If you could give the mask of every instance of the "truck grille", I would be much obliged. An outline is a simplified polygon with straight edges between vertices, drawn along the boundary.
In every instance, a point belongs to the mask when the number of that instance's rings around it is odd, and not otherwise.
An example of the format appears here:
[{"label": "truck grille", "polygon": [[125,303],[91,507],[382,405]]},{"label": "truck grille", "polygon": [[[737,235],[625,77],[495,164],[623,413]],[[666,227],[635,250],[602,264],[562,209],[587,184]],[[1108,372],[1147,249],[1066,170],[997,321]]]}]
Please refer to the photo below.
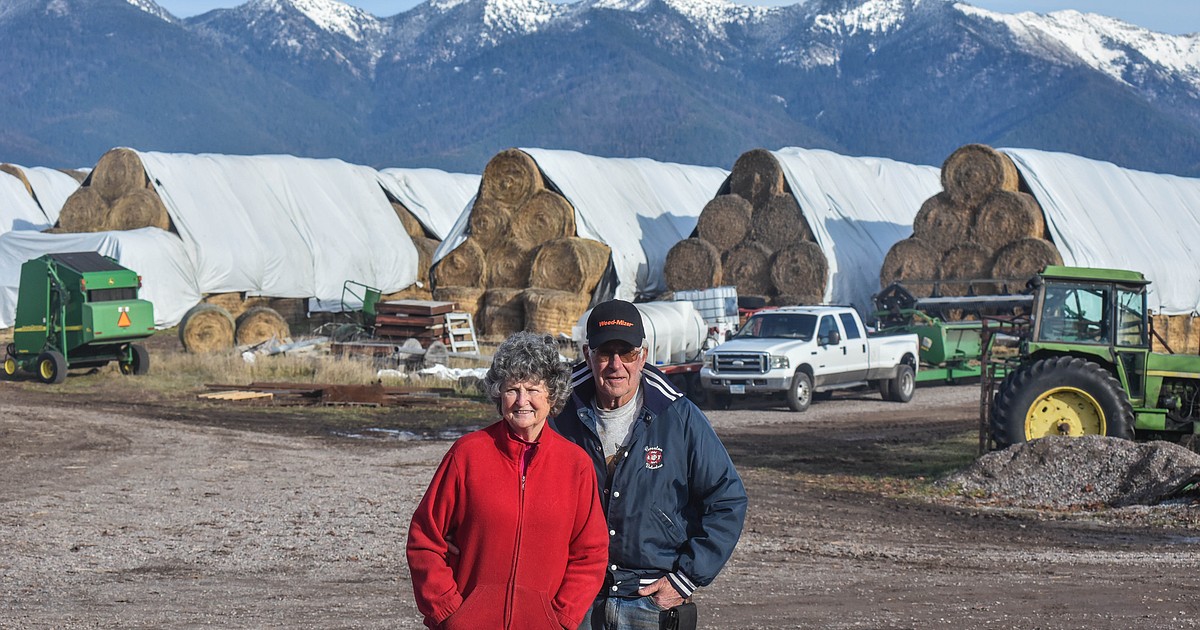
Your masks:
[{"label": "truck grille", "polygon": [[761,374],[767,372],[767,355],[762,353],[718,353],[716,357],[715,368],[717,373],[724,374]]}]

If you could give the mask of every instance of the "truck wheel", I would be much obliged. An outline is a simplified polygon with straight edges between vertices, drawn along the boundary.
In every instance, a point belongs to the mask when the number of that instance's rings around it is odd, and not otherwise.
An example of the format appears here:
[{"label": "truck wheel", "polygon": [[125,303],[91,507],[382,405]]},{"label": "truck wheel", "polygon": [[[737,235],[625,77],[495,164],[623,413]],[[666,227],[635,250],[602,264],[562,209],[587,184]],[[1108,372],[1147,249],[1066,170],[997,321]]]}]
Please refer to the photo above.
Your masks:
[{"label": "truck wheel", "polygon": [[1119,381],[1108,371],[1096,363],[1077,357],[1062,356],[1043,359],[1023,367],[1006,379],[996,397],[993,410],[991,431],[998,446],[1003,447],[1052,435],[1074,436],[1095,435],[1132,439],[1134,418],[1131,405]]},{"label": "truck wheel", "polygon": [[19,367],[15,359],[10,356],[5,358],[4,365],[4,373],[6,377],[14,377]]},{"label": "truck wheel", "polygon": [[148,373],[150,362],[147,350],[141,344],[130,344],[131,358],[129,362],[120,362],[119,367],[122,374],[131,375],[143,375]]},{"label": "truck wheel", "polygon": [[891,388],[891,379],[884,379],[877,382],[879,392],[882,400],[889,401],[892,399]]},{"label": "truck wheel", "polygon": [[60,353],[54,350],[50,350],[40,354],[37,360],[37,375],[42,382],[49,384],[59,384],[63,382],[67,375],[67,364],[64,356]]},{"label": "truck wheel", "polygon": [[895,402],[906,403],[912,400],[915,388],[915,376],[912,367],[906,364],[902,364],[898,366],[896,377],[890,380],[888,387],[888,399]]},{"label": "truck wheel", "polygon": [[805,372],[797,370],[793,376],[792,383],[788,391],[788,405],[790,410],[796,412],[802,412],[808,409],[812,400],[812,378]]}]

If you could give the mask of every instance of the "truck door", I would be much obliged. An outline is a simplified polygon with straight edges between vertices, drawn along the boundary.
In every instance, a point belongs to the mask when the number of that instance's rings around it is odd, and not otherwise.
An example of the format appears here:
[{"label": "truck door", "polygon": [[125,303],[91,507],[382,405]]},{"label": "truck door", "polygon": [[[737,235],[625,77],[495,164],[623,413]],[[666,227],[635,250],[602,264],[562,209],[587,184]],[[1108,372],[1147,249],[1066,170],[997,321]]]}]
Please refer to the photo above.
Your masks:
[{"label": "truck door", "polygon": [[842,350],[845,356],[845,380],[850,381],[866,380],[869,369],[869,352],[867,339],[865,333],[861,328],[858,320],[853,313],[845,312],[839,315],[843,333],[842,338]]},{"label": "truck door", "polygon": [[844,371],[849,356],[844,351],[844,340],[836,317],[831,314],[822,315],[818,325],[816,357],[814,386],[837,384],[845,381]]}]

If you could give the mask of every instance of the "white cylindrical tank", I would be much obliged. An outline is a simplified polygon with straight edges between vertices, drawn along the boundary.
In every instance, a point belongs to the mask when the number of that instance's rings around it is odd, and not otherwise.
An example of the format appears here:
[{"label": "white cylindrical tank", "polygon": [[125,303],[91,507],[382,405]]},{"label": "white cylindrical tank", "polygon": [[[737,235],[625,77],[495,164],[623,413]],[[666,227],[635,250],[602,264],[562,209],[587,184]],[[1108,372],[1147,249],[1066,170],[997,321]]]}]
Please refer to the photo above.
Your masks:
[{"label": "white cylindrical tank", "polygon": [[[691,302],[660,301],[634,304],[641,314],[646,335],[645,345],[650,350],[646,362],[656,365],[675,364],[699,360],[708,334],[708,326],[699,312]],[[580,349],[586,341],[586,321],[591,312],[589,308],[572,329],[572,338]]]}]

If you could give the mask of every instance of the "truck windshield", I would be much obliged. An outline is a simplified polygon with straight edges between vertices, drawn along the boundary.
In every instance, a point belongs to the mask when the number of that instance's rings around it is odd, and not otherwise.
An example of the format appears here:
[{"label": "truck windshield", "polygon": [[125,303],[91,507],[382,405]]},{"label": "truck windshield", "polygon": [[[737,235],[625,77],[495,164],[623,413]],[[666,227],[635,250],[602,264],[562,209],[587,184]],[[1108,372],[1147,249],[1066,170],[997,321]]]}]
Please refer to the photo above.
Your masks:
[{"label": "truck windshield", "polygon": [[808,341],[812,339],[817,320],[817,316],[810,314],[759,314],[752,316],[733,338],[737,339],[756,338],[780,338],[797,339]]}]

